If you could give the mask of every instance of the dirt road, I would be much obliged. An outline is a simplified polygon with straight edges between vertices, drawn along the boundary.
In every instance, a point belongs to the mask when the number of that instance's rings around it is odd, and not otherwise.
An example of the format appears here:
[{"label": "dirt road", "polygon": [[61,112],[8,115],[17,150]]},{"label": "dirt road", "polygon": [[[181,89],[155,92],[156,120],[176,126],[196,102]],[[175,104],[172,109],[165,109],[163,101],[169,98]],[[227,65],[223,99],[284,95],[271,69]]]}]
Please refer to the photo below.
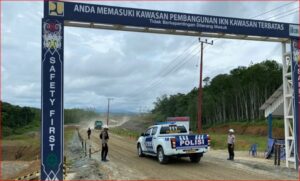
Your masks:
[{"label": "dirt road", "polygon": [[[107,179],[122,180],[152,179],[175,180],[261,180],[298,180],[298,176],[296,171],[282,167],[274,167],[272,164],[272,160],[267,160],[256,158],[251,158],[243,152],[237,152],[236,161],[226,161],[227,153],[224,151],[211,151],[205,155],[198,164],[191,163],[189,160],[184,158],[171,160],[169,164],[162,165],[157,162],[156,158],[146,157],[141,158],[137,156],[136,149],[136,141],[128,138],[110,134],[109,147],[109,162],[100,162],[100,151],[92,155],[92,160],[98,160]],[[100,148],[99,132],[93,131],[91,139],[88,144],[92,145],[92,150],[99,150]],[[85,138],[86,135],[85,130],[80,131]]]}]

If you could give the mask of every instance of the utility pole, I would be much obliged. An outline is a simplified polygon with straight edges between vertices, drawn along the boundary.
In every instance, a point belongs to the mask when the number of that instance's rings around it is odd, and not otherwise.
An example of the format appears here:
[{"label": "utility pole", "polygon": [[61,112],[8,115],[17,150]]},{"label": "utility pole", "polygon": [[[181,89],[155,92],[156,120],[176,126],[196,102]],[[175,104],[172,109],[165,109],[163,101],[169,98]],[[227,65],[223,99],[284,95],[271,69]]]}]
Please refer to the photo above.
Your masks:
[{"label": "utility pole", "polygon": [[204,49],[203,45],[206,44],[213,45],[213,41],[209,42],[208,42],[206,38],[205,41],[202,41],[200,37],[199,40],[200,44],[201,42],[201,50],[200,67],[199,65],[200,69],[200,74],[198,94],[198,123],[197,125],[198,129],[198,133],[201,133],[202,129],[202,101],[203,103],[202,96],[203,92],[202,87],[202,77],[203,61],[203,49]]},{"label": "utility pole", "polygon": [[114,99],[112,98],[108,98],[108,102],[107,115],[107,125],[108,127],[109,119],[109,115],[110,111],[109,113],[110,105],[110,101]]}]

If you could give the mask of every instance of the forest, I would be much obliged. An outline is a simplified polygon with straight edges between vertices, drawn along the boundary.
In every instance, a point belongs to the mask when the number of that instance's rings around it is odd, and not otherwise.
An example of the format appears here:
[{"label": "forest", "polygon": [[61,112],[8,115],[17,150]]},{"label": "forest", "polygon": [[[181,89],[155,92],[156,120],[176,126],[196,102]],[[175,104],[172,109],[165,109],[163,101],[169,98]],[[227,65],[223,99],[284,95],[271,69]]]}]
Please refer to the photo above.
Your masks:
[{"label": "forest", "polygon": [[[22,134],[28,131],[35,131],[39,130],[41,119],[40,109],[36,108],[28,107],[22,107],[4,102],[1,102],[1,116],[2,136],[4,137],[9,136],[15,134]],[[96,110],[88,109],[65,109],[64,114],[64,123],[66,124],[73,123],[77,123],[81,121],[93,119],[100,115],[94,111]]]},{"label": "forest", "polygon": [[[250,65],[247,67],[241,66],[231,70],[228,74],[220,74],[212,78],[206,76],[203,80],[203,111],[202,122],[204,127],[211,126],[217,124],[231,122],[251,122],[263,119],[263,112],[258,109],[273,93],[282,83],[282,66],[274,60],[267,60],[260,63]],[[191,124],[192,128],[196,129],[197,111],[198,88],[195,88],[186,94],[179,93],[175,95],[164,95],[158,98],[154,103],[155,106],[152,112],[157,120],[164,120],[168,117],[175,116],[189,116],[191,119]]]}]

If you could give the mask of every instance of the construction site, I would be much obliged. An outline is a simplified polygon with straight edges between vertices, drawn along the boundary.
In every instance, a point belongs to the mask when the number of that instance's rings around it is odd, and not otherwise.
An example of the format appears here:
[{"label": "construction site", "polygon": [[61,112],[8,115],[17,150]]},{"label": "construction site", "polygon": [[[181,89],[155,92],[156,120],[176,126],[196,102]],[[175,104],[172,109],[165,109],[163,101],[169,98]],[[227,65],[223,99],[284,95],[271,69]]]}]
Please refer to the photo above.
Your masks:
[{"label": "construction site", "polygon": [[[36,7],[44,6],[38,11],[39,16],[32,18],[41,20],[37,43],[31,43],[41,55],[39,66],[31,72],[40,75],[38,83],[25,83],[38,90],[33,96],[24,84],[10,82],[13,69],[30,69],[9,64],[7,59],[18,59],[17,55],[9,55],[9,51],[18,44],[8,44],[12,41],[13,23],[4,28],[3,44],[4,50],[3,67],[4,97],[1,101],[1,163],[0,176],[1,180],[206,180],[299,180],[299,120],[300,108],[299,7],[299,1],[274,3],[271,9],[250,18],[233,17],[180,11],[176,12],[158,8],[157,4],[151,9],[145,4],[140,8],[138,4],[127,4],[123,7],[115,3],[93,4],[64,1],[45,1]],[[232,60],[231,65],[219,62],[224,71],[210,62],[213,56],[226,60]],[[266,18],[260,17],[285,9],[298,6],[295,11]],[[140,64],[144,48],[151,57],[153,64]],[[298,14],[296,23],[282,22],[276,19],[290,17]],[[169,38],[165,47],[155,47],[158,41],[163,35]],[[100,69],[96,66],[98,58],[111,60]],[[233,59],[240,53],[238,60],[251,62],[247,64],[233,63]],[[157,62],[167,59],[168,55],[173,57],[171,61],[158,66]],[[232,52],[225,56],[229,43],[234,44]],[[21,8],[16,4],[7,2],[4,7]],[[9,13],[5,12],[4,23],[13,22],[8,20]],[[92,31],[93,35],[103,33],[98,37],[88,36],[87,31]],[[223,7],[229,6],[226,2],[212,5]],[[86,34],[91,40],[87,42],[80,33]],[[178,50],[173,48],[167,49],[171,45],[182,46]],[[89,54],[87,48],[96,51],[95,55]],[[268,56],[261,58],[261,52],[267,52]],[[130,58],[135,60],[127,60],[129,68],[122,61]],[[19,13],[16,19],[24,19],[23,15]],[[273,50],[263,50],[272,44]],[[243,50],[254,56],[245,56]],[[79,63],[73,64],[74,59],[80,59]],[[18,95],[24,95],[24,99],[17,99]],[[133,64],[146,68],[135,68]],[[112,35],[103,35],[111,31]],[[141,83],[132,83],[137,79]],[[163,48],[168,53],[161,53]],[[168,50],[175,52],[169,55]],[[133,42],[137,44],[132,49]],[[38,97],[30,100],[31,96]],[[108,54],[114,56],[109,59]],[[239,5],[229,4],[233,7]],[[245,42],[250,42],[248,47]],[[86,51],[83,56],[81,51]]]}]

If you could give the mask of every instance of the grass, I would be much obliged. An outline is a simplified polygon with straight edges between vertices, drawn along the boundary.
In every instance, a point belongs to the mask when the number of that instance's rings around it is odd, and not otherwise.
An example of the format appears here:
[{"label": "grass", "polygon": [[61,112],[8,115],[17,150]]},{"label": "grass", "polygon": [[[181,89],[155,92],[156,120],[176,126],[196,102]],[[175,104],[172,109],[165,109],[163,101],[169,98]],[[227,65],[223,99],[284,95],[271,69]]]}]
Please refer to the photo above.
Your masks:
[{"label": "grass", "polygon": [[[242,135],[241,135],[235,135],[236,137],[235,150],[245,151],[249,150],[250,146],[255,143],[256,144],[258,144],[257,150],[259,151],[263,151],[266,149],[267,145],[267,137],[263,136]],[[214,149],[227,149],[227,134],[220,134],[212,133],[210,134],[211,140],[211,147]]]},{"label": "grass", "polygon": [[[40,145],[40,136],[33,136],[29,133],[32,132],[34,135],[34,132],[39,132],[37,131],[30,130],[30,131],[25,132],[21,134],[14,134],[3,138],[2,143],[6,145],[12,144],[17,145],[30,145],[39,147]],[[74,132],[74,128],[66,128],[64,131],[64,137],[65,143],[66,143],[71,140]]]},{"label": "grass", "polygon": [[30,145],[35,147],[39,147],[40,143],[40,137],[38,136],[32,136],[31,134],[27,133],[22,133],[24,134],[13,135],[6,137],[2,140],[2,143],[5,145],[10,145],[10,144],[22,146],[23,145]]},{"label": "grass", "polygon": [[138,139],[140,135],[140,132],[130,130],[123,128],[111,128],[110,131],[115,134],[122,136],[128,137],[132,137]]},{"label": "grass", "polygon": [[[267,119],[257,119],[259,120],[247,121],[238,121],[240,122],[234,121],[228,121],[224,123],[218,123],[214,125],[203,125],[203,128],[206,129],[213,127],[219,127],[229,125],[247,126],[268,126],[268,122]],[[284,128],[284,121],[281,119],[273,119],[272,122],[272,127],[275,128]]]},{"label": "grass", "polygon": [[2,146],[8,145],[15,146],[25,146],[40,147],[40,140],[38,139],[26,139],[21,140],[3,140],[2,142]]}]

